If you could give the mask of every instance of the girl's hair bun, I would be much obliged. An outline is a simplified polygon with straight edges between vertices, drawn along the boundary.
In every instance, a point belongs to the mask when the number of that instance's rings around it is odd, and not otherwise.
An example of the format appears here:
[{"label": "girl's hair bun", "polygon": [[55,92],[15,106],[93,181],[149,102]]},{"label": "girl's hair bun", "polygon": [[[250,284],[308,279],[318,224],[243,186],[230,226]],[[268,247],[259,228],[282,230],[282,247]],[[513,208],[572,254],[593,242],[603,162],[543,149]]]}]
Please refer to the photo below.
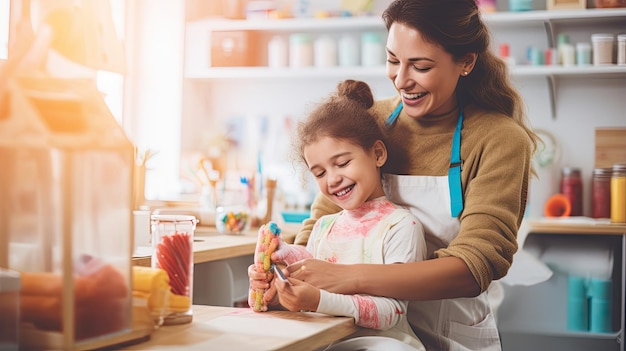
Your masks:
[{"label": "girl's hair bun", "polygon": [[368,109],[373,106],[374,100],[373,95],[370,88],[368,84],[362,81],[350,80],[344,80],[338,84],[337,89],[337,96],[346,98],[351,100],[357,103],[365,109]]}]

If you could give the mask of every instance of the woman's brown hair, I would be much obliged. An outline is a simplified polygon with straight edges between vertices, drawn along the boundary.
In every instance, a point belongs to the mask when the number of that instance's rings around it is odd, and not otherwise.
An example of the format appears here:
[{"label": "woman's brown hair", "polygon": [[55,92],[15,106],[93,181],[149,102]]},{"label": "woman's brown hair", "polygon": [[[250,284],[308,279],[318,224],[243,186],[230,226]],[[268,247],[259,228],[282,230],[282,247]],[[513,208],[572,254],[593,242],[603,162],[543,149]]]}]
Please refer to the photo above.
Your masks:
[{"label": "woman's brown hair", "polygon": [[388,30],[393,23],[400,23],[411,27],[417,30],[430,42],[441,47],[453,56],[455,61],[460,62],[470,53],[477,53],[477,59],[471,74],[460,79],[456,88],[457,98],[460,104],[473,103],[485,109],[509,116],[522,126],[528,135],[535,150],[538,137],[532,130],[525,111],[525,104],[520,94],[510,81],[508,68],[505,62],[496,56],[490,49],[490,32],[482,20],[476,0],[396,0],[389,5],[382,15],[383,19]]}]

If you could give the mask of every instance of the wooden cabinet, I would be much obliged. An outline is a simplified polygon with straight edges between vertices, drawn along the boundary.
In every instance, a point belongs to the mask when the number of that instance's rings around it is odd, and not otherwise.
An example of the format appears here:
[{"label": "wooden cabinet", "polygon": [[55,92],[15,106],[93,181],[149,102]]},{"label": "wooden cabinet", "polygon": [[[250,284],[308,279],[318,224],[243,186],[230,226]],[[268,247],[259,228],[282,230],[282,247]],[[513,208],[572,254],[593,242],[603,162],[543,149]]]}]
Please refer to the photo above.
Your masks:
[{"label": "wooden cabinet", "polygon": [[[606,224],[570,224],[556,222],[531,222],[531,228],[524,243],[524,249],[548,265],[553,272],[552,277],[547,281],[531,286],[508,286],[504,284],[504,300],[498,312],[498,321],[503,347],[505,351],[526,350],[619,350],[624,351],[625,272],[626,262],[624,254],[626,246],[626,226]],[[568,314],[573,313],[572,308],[568,306],[568,279],[575,276],[585,276],[588,282],[593,278],[610,279],[612,288],[611,298],[610,331],[604,332],[578,331],[568,326]]]}]

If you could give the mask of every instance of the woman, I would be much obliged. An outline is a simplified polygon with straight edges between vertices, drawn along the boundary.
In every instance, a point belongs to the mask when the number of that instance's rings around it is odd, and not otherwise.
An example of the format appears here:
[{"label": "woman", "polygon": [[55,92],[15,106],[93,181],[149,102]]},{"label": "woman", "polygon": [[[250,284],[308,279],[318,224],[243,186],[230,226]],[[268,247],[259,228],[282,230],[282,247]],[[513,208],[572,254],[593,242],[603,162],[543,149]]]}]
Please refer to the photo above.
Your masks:
[{"label": "woman", "polygon": [[[536,136],[528,126],[522,99],[510,81],[506,65],[490,51],[490,35],[480,16],[475,0],[397,0],[382,13],[388,32],[387,49],[387,73],[399,93],[396,97],[376,102],[372,110],[387,131],[388,161],[383,168],[386,194],[391,201],[410,208],[424,226],[429,260],[393,265],[356,264],[352,265],[332,265],[322,261],[309,259],[292,264],[287,269],[291,277],[335,293],[350,294],[362,293],[411,300],[408,313],[411,326],[428,350],[501,350],[495,319],[488,304],[487,290],[491,282],[506,275],[517,247],[516,236],[525,210],[531,166],[531,156],[536,146]],[[311,216],[296,239],[296,244],[305,244],[316,219],[340,209],[319,195],[312,206]],[[251,283],[268,287],[261,277],[250,273]],[[280,261],[283,255],[279,249],[272,258]]]}]

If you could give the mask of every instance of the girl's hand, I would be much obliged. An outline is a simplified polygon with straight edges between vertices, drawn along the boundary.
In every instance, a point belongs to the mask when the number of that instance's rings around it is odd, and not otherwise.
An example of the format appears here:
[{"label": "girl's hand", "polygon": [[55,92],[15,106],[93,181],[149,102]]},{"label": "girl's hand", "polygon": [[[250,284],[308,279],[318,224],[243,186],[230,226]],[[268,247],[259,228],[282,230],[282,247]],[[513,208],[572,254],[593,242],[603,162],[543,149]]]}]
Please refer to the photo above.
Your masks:
[{"label": "girl's hand", "polygon": [[304,310],[309,311],[316,311],[320,300],[320,291],[312,285],[294,278],[288,278],[288,283],[279,279],[275,279],[274,283],[278,297],[281,306],[291,311],[300,311]]},{"label": "girl's hand", "polygon": [[274,284],[272,284],[273,276],[271,272],[257,272],[255,264],[251,264],[248,268],[248,273],[250,285],[249,284],[248,302],[249,306],[254,306],[255,302],[252,300],[252,296],[251,292],[258,289],[265,289],[263,296],[263,301],[269,306],[274,306],[278,304],[278,298],[276,295],[276,288]]}]

